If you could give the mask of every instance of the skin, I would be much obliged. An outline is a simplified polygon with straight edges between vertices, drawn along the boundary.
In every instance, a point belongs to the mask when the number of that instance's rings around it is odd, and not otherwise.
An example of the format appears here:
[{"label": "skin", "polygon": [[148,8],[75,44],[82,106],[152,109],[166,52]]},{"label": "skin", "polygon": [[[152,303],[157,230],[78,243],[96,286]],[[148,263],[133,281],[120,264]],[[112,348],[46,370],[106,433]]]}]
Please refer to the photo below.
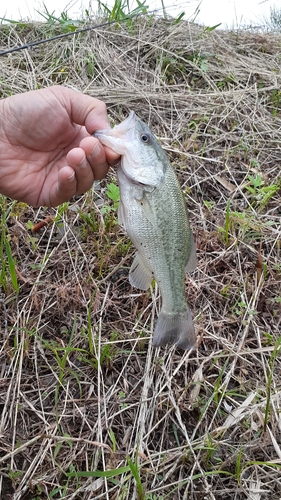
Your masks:
[{"label": "skin", "polygon": [[94,181],[105,177],[110,165],[116,164],[119,159],[119,155],[101,144],[96,138],[92,137],[93,132],[99,129],[110,128],[107,117],[106,107],[104,103],[94,98],[61,86],[54,86],[49,88],[23,93],[0,100],[0,193],[16,200],[25,202],[35,207],[42,205],[50,207],[54,207],[68,200],[76,194],[81,194],[90,189]]}]

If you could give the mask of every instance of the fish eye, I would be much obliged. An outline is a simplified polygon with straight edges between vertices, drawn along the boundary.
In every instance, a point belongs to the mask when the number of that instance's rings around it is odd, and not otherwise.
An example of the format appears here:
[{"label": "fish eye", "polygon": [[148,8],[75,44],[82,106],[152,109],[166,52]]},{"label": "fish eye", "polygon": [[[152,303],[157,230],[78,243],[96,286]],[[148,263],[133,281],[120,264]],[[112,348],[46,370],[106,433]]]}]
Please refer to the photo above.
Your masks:
[{"label": "fish eye", "polygon": [[141,136],[141,140],[145,143],[148,143],[149,142],[149,138],[150,139],[148,134],[143,133]]}]

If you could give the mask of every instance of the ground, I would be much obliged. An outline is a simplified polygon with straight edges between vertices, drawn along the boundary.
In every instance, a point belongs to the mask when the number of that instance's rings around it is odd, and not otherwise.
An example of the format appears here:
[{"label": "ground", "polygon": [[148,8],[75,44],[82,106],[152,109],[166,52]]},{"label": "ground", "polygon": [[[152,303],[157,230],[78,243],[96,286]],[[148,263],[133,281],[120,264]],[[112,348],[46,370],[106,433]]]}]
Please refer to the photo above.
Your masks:
[{"label": "ground", "polygon": [[[114,169],[88,193],[54,209],[36,208],[1,197],[0,290],[0,497],[7,500],[68,499],[146,499],[279,500],[281,455],[280,384],[281,307],[280,222],[280,128],[280,34],[212,30],[183,21],[178,23],[146,16],[129,24],[122,23],[70,36],[0,57],[1,97],[60,83],[106,101],[111,124],[121,122],[132,108],[150,126],[171,159],[185,194],[197,249],[198,269],[186,277],[186,295],[192,311],[198,338],[198,349],[187,353],[170,346],[156,349],[151,346],[152,329],[161,303],[156,284],[146,293],[130,287],[128,273],[135,249],[117,223],[116,173]],[[59,34],[61,27],[21,24],[0,27],[0,45],[4,49]],[[46,221],[40,229],[35,224]]]}]

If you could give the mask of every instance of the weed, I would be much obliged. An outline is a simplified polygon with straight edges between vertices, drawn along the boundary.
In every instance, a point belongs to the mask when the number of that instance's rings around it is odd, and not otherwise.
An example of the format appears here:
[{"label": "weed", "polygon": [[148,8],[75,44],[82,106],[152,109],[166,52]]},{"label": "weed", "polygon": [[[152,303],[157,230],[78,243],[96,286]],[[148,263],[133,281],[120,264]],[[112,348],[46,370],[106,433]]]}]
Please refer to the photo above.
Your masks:
[{"label": "weed", "polygon": [[242,462],[243,452],[241,447],[240,446],[236,461],[236,468],[235,473],[238,485],[240,486],[241,482],[241,476],[242,466]]},{"label": "weed", "polygon": [[281,351],[281,335],[277,340],[274,346],[274,349],[270,357],[268,364],[267,373],[266,396],[266,404],[264,418],[264,429],[265,431],[267,425],[268,425],[270,417],[270,412],[271,392],[271,388],[274,375],[274,369],[276,361]]},{"label": "weed", "polygon": [[272,109],[272,115],[274,116],[278,116],[281,110],[281,94],[280,90],[274,89],[273,88],[270,98]]},{"label": "weed", "polygon": [[212,436],[208,433],[206,437],[205,447],[204,448],[206,455],[206,467],[208,468],[213,465],[213,458],[215,454],[217,451],[217,446],[215,442],[212,438]]},{"label": "weed", "polygon": [[161,495],[150,493],[147,493],[145,496],[145,500],[164,500],[164,497]]},{"label": "weed", "polygon": [[136,0],[137,6],[132,11],[130,8],[130,4],[129,0],[115,0],[113,6],[111,7],[104,3],[100,0],[98,0],[99,11],[100,15],[104,18],[109,22],[115,21],[118,22],[125,22],[130,29],[132,25],[132,19],[140,14],[145,14],[147,11],[146,0],[142,2],[140,0]]},{"label": "weed", "polygon": [[22,28],[24,29],[28,27],[28,24],[21,21],[17,21],[3,17],[0,17],[1,25],[4,21],[4,23],[8,23],[12,25],[14,25],[20,28]]},{"label": "weed", "polygon": [[250,242],[252,241],[257,242],[261,240],[263,231],[275,223],[273,221],[267,220],[264,222],[258,220],[255,214],[250,206],[246,211],[241,212],[230,210],[230,201],[229,199],[226,206],[225,221],[224,227],[219,227],[218,232],[224,244],[228,246],[233,243],[234,239],[235,238],[245,242]]},{"label": "weed", "polygon": [[248,182],[245,186],[245,189],[250,193],[251,197],[251,201],[253,205],[260,210],[264,209],[268,204],[275,194],[280,190],[281,184],[281,179],[275,184],[265,185],[262,177],[259,173],[254,176],[248,175],[247,180],[248,178]]},{"label": "weed", "polygon": [[18,479],[22,476],[23,472],[24,471],[19,470],[15,471],[10,470],[8,476],[9,474],[9,477],[12,481],[13,482],[16,484],[18,483]]},{"label": "weed", "polygon": [[234,313],[238,316],[243,316],[247,308],[247,306],[246,302],[240,299],[236,301],[233,307],[233,309]]},{"label": "weed", "polygon": [[6,224],[14,204],[11,204],[3,214],[0,223],[0,229],[1,233],[0,240],[0,287],[1,285],[6,293],[8,289],[10,283],[14,291],[18,294],[19,287],[16,270],[16,261],[13,256],[11,247],[10,242],[10,237],[7,231],[7,226]]},{"label": "weed", "polygon": [[94,477],[99,478],[99,477],[104,478],[112,478],[117,477],[122,474],[128,472],[130,472],[130,466],[124,466],[119,468],[103,471],[98,470],[94,471],[75,471],[66,472],[64,473],[66,477],[71,478],[87,477],[92,478]]},{"label": "weed", "polygon": [[89,211],[91,212],[86,213],[78,208],[77,211],[81,219],[85,222],[85,226],[83,226],[83,230],[84,236],[87,236],[89,233],[94,234],[98,232],[99,230],[100,224],[95,210]]},{"label": "weed", "polygon": [[[7,290],[7,284],[8,286],[7,276],[6,272],[8,271],[10,276],[11,282],[13,288],[17,293],[19,290],[19,286],[17,278],[16,269],[16,263],[13,257],[10,245],[9,239],[6,234],[4,230],[2,229],[0,244],[0,260],[1,264],[0,281],[0,286],[1,284],[6,292]],[[4,256],[6,252],[6,257]]]},{"label": "weed", "polygon": [[66,439],[70,437],[69,435],[65,433],[62,437],[67,438],[64,440],[62,440],[58,442],[54,450],[53,455],[53,456],[55,460],[60,450],[64,443],[68,443],[67,444],[69,447],[71,451],[72,447],[72,443],[71,441],[72,440]]},{"label": "weed", "polygon": [[233,84],[234,85],[237,83],[234,75],[229,75],[225,77],[224,80],[221,80],[217,82],[217,87],[221,90],[226,89],[233,88]]},{"label": "weed", "polygon": [[[69,375],[77,382],[79,389],[80,397],[82,393],[82,389],[79,377],[75,371],[71,367],[69,360],[70,355],[74,353],[86,353],[85,349],[73,347],[72,344],[73,337],[76,329],[76,321],[74,321],[71,333],[69,337],[68,344],[65,346],[60,344],[55,340],[48,341],[34,333],[33,333],[40,341],[45,348],[52,352],[57,363],[58,367],[58,382],[56,386],[55,395],[55,404],[56,410],[58,407],[59,395],[60,389],[63,384],[64,379]],[[57,412],[57,420],[58,418],[58,410]]]},{"label": "weed", "polygon": [[190,59],[201,71],[206,72],[208,68],[208,60],[209,56],[203,55],[199,52],[195,53],[190,57]]},{"label": "weed", "polygon": [[76,31],[75,30],[82,24],[82,21],[73,20],[69,18],[67,11],[62,12],[60,16],[61,17],[58,17],[54,16],[54,10],[51,14],[48,9],[45,3],[43,1],[43,12],[36,10],[36,12],[44,18],[47,26],[51,27],[60,26],[63,33]]},{"label": "weed", "polygon": [[228,366],[229,362],[229,358],[227,358],[222,368],[220,371],[218,376],[214,383],[213,390],[213,399],[216,404],[219,405],[221,399],[224,395],[225,391],[222,387],[223,383],[223,377]]},{"label": "weed", "polygon": [[207,208],[209,211],[213,209],[215,206],[215,202],[207,200],[203,200],[204,204]]},{"label": "weed", "polygon": [[99,366],[109,366],[112,361],[116,355],[117,351],[114,342],[117,337],[117,333],[113,331],[111,334],[109,341],[101,346],[99,358],[97,354],[98,352],[98,341],[93,333],[91,312],[92,310],[92,304],[95,297],[95,293],[91,298],[90,303],[87,310],[87,332],[83,327],[81,333],[88,341],[88,350],[80,350],[81,354],[79,357],[79,361],[90,365],[96,370],[98,370]]},{"label": "weed", "polygon": [[88,77],[91,78],[93,78],[95,71],[96,67],[95,58],[93,54],[89,54],[84,60],[84,64],[86,65]]},{"label": "weed", "polygon": [[120,194],[119,187],[115,184],[111,182],[107,186],[106,192],[105,193],[109,199],[112,203],[105,204],[101,207],[100,212],[104,217],[105,228],[107,232],[111,229],[111,227],[118,223],[117,216],[117,212],[120,201]]},{"label": "weed", "polygon": [[211,26],[207,26],[204,30],[205,33],[211,32],[213,31],[220,26],[221,26],[221,23],[218,23],[218,24]]},{"label": "weed", "polygon": [[220,234],[225,245],[228,246],[229,242],[230,232],[230,200],[227,201],[227,202],[225,214],[225,223],[224,228],[220,227],[219,230],[219,234]]},{"label": "weed", "polygon": [[136,457],[134,463],[128,455],[127,458],[127,462],[129,466],[136,483],[136,485],[138,500],[145,500],[145,494],[143,486],[141,480],[140,474],[138,460],[138,456],[136,452]]},{"label": "weed", "polygon": [[118,208],[120,200],[120,193],[119,188],[116,184],[112,183],[109,183],[107,186],[106,195],[107,195],[109,199],[113,201],[113,209],[116,210]]},{"label": "weed", "polygon": [[[118,396],[117,396],[119,400],[121,400],[125,398],[126,397],[126,393],[123,391],[119,391]],[[124,402],[120,401],[120,404],[119,402],[120,409],[124,409],[128,407],[128,404]]]},{"label": "weed", "polygon": [[185,14],[184,10],[183,12],[180,13],[177,18],[174,19],[171,24],[172,26],[177,24],[184,18]]},{"label": "weed", "polygon": [[74,465],[70,464],[69,466],[69,470],[71,475],[67,476],[67,479],[64,485],[54,488],[50,493],[50,498],[52,498],[58,495],[59,495],[59,498],[65,498],[70,482],[72,478],[76,479],[76,490],[78,487],[78,479],[75,467]]},{"label": "weed", "polygon": [[117,448],[117,444],[115,435],[112,429],[109,429],[109,433],[112,444],[112,449],[113,453],[116,453]]}]

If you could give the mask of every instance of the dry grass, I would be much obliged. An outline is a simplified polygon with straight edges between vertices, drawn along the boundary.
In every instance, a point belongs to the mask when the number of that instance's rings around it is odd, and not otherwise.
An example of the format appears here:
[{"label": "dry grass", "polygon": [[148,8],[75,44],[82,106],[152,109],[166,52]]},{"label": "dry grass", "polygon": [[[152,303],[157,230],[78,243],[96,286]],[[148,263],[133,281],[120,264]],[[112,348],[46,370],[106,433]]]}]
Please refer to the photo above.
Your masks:
[{"label": "dry grass", "polygon": [[[173,348],[151,349],[151,333],[159,305],[157,288],[143,294],[130,287],[127,276],[134,248],[116,225],[116,212],[104,213],[104,206],[109,204],[105,191],[108,178],[92,191],[55,210],[33,209],[25,205],[1,198],[2,228],[4,211],[11,209],[5,225],[17,267],[18,295],[13,289],[9,276],[0,296],[1,345],[0,350],[0,497],[4,499],[146,499],[279,500],[281,488],[280,345],[281,330],[280,199],[281,126],[280,113],[280,36],[245,32],[209,32],[196,25],[144,18],[129,29],[123,25],[75,36],[0,58],[1,96],[60,83],[106,101],[112,122],[119,122],[133,109],[152,127],[173,161],[185,191],[198,251],[198,268],[187,280],[187,296],[193,312],[200,345],[197,352],[183,352]],[[0,28],[0,45],[5,48],[50,35],[45,25]],[[54,220],[34,235],[29,228],[49,215]],[[129,468],[128,455],[138,466]],[[96,471],[109,471],[103,477]],[[136,472],[138,489],[131,468]],[[116,179],[112,170],[109,179]]]}]

